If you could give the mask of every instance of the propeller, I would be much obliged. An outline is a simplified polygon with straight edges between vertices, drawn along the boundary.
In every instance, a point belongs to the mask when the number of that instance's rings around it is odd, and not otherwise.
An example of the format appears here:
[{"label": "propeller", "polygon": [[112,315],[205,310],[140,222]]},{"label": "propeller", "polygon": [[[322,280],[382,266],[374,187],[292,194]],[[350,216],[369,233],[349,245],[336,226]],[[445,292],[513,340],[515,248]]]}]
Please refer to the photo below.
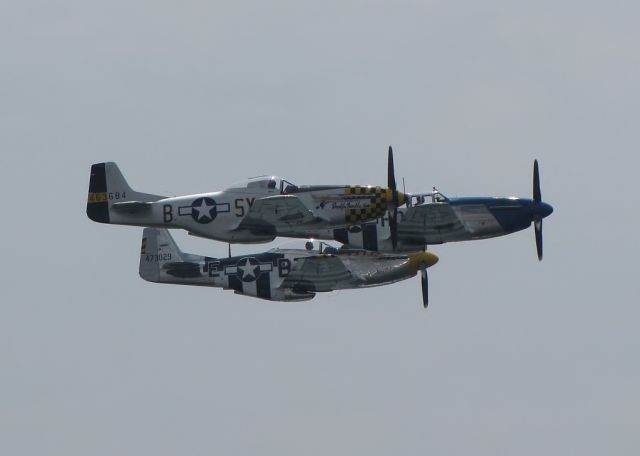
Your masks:
[{"label": "propeller", "polygon": [[534,227],[537,253],[539,261],[541,261],[543,257],[543,249],[542,226],[542,220],[539,220],[534,222]]},{"label": "propeller", "polygon": [[389,209],[389,222],[391,234],[392,245],[394,250],[396,249],[398,240],[397,237],[397,217],[399,201],[399,195],[396,184],[394,168],[393,155],[392,147],[389,145],[388,154],[388,187],[391,191],[392,199],[391,206]]},{"label": "propeller", "polygon": [[[542,223],[543,219],[539,214],[534,217],[534,227],[537,255],[540,262],[543,257],[543,248],[542,227]],[[534,159],[533,178],[533,197],[534,203],[538,204],[542,202],[540,186],[539,169],[538,161]]]},{"label": "propeller", "polygon": [[421,274],[421,287],[422,291],[423,307],[426,309],[428,306],[428,276],[426,267],[423,263],[420,268]]},{"label": "propeller", "polygon": [[539,175],[539,168],[537,159],[534,160],[533,181],[533,200],[538,203],[540,203],[542,199],[541,198],[540,182]]},{"label": "propeller", "polygon": [[429,300],[428,295],[428,276],[427,269],[435,264],[439,261],[438,256],[431,252],[423,251],[410,255],[410,261],[414,269],[415,273],[420,273],[421,279],[421,284],[423,307],[427,309]]}]

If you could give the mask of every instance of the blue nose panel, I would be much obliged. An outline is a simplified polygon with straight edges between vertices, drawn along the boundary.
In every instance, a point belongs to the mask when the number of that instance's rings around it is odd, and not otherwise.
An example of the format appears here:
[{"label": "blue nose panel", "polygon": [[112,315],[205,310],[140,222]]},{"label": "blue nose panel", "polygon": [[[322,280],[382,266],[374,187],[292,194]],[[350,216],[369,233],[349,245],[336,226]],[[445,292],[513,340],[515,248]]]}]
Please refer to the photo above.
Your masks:
[{"label": "blue nose panel", "polygon": [[519,198],[492,198],[485,203],[493,215],[506,233],[510,233],[522,230],[528,228],[532,221],[531,207],[533,202],[529,199]]},{"label": "blue nose panel", "polygon": [[510,233],[522,230],[528,228],[532,221],[531,213],[528,207],[524,206],[519,208],[515,207],[511,208],[502,206],[489,207],[491,212],[506,233]]},{"label": "blue nose panel", "polygon": [[483,205],[488,209],[498,222],[505,234],[514,232],[528,228],[532,221],[532,214],[531,210],[532,200],[523,198],[495,197],[461,197],[459,198],[451,198],[449,203],[453,206],[474,205]]}]

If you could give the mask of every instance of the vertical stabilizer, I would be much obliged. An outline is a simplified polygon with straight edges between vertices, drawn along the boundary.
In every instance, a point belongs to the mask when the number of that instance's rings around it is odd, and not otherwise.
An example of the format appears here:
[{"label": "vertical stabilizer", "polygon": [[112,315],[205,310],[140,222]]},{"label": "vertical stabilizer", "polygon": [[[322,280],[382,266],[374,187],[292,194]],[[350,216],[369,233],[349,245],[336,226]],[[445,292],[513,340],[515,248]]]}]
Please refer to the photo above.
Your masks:
[{"label": "vertical stabilizer", "polygon": [[164,198],[162,196],[137,192],[131,189],[118,167],[115,163],[111,162],[92,164],[90,175],[90,179],[87,204],[87,215],[91,220],[102,223],[110,223],[110,211],[111,207],[114,203],[133,202],[153,202]]},{"label": "vertical stabilizer", "polygon": [[202,277],[201,264],[204,258],[199,256],[181,252],[167,229],[144,228],[140,256],[139,274],[145,280],[153,282],[174,283],[188,283],[195,279]]}]

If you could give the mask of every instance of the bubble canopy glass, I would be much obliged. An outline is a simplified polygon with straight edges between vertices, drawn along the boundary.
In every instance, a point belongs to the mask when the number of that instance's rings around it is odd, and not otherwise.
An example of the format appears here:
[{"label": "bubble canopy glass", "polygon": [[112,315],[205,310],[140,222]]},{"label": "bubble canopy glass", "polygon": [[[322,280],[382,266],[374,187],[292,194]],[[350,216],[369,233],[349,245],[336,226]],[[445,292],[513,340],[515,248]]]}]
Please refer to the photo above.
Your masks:
[{"label": "bubble canopy glass", "polygon": [[244,191],[250,193],[282,194],[294,193],[298,188],[296,185],[288,181],[277,176],[272,176],[267,175],[263,176],[257,176],[234,184],[229,188],[239,191]]},{"label": "bubble canopy glass", "polygon": [[286,241],[269,250],[271,252],[275,252],[285,250],[305,250],[317,253],[335,253],[339,247],[339,243],[333,242],[320,241],[313,239],[297,239]]}]

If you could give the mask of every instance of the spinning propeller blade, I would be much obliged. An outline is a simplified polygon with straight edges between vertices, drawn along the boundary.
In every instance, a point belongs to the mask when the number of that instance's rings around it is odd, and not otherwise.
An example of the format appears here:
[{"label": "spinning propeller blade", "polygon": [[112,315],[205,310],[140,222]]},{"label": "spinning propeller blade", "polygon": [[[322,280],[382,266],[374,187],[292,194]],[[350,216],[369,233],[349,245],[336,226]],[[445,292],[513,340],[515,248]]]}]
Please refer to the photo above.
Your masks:
[{"label": "spinning propeller blade", "polygon": [[542,202],[541,201],[541,192],[540,187],[539,170],[538,161],[534,159],[533,182],[533,200],[538,203]]},{"label": "spinning propeller blade", "polygon": [[427,271],[425,266],[424,265],[420,268],[421,270],[421,287],[422,291],[423,307],[426,309],[428,306],[428,276]]},{"label": "spinning propeller blade", "polygon": [[423,307],[427,309],[429,300],[428,295],[428,276],[427,269],[435,264],[439,261],[438,256],[431,252],[423,251],[410,255],[410,260],[414,268],[415,274],[420,273]]},{"label": "spinning propeller blade", "polygon": [[399,195],[397,190],[395,177],[392,146],[389,146],[388,153],[388,187],[391,191],[392,197],[392,203],[389,209],[389,222],[391,234],[392,245],[394,250],[396,249],[398,240],[397,237],[397,211],[399,203]]},{"label": "spinning propeller blade", "polygon": [[535,238],[536,242],[537,253],[539,261],[541,261],[543,257],[543,249],[542,226],[542,220],[534,222],[534,224]]},{"label": "spinning propeller blade", "polygon": [[389,188],[393,191],[396,191],[396,183],[394,169],[393,153],[392,146],[389,146],[388,153],[388,184]]},{"label": "spinning propeller blade", "polygon": [[[534,219],[534,227],[537,255],[540,262],[543,257],[543,248],[542,225],[542,217],[538,215]],[[534,159],[533,178],[533,196],[534,204],[539,204],[542,202],[540,186],[539,168],[538,161]]]}]

